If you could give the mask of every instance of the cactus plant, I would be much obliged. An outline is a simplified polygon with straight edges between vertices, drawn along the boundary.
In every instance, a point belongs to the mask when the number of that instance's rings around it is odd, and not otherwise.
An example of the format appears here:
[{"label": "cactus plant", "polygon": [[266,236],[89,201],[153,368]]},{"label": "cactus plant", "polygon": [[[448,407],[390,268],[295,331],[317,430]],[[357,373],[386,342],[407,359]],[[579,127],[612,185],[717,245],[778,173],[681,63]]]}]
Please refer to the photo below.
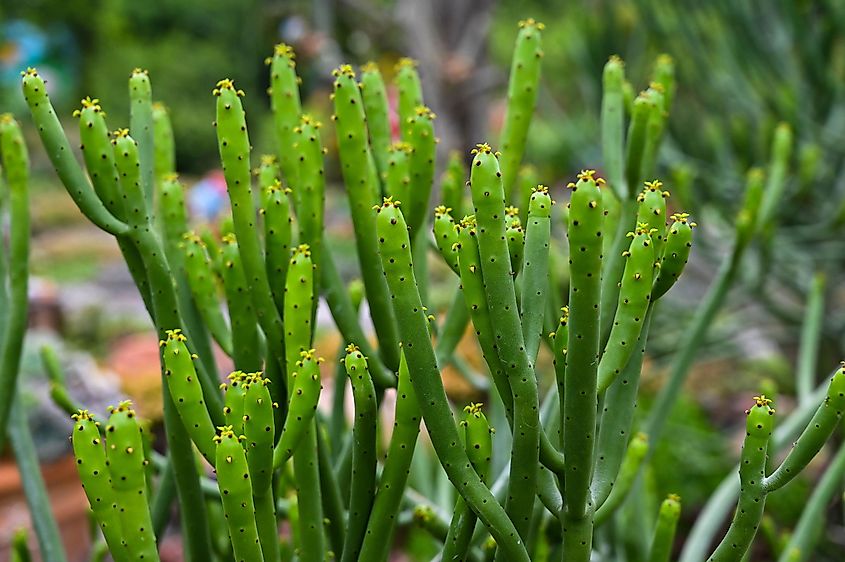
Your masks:
[{"label": "cactus plant", "polygon": [[[280,45],[268,61],[278,158],[263,158],[255,175],[242,92],[227,78],[216,85],[216,134],[231,206],[231,226],[221,239],[188,233],[181,185],[175,178],[167,112],[152,104],[152,85],[146,72],[134,71],[130,77],[131,125],[109,137],[100,102],[86,97],[78,113],[86,173],[74,158],[39,74],[31,68],[23,76],[24,94],[49,157],[76,204],[93,223],[116,237],[160,338],[167,455],[145,457],[137,417],[127,403],[116,407],[101,437],[95,414],[82,410],[76,414],[73,437],[81,478],[108,548],[116,560],[154,559],[172,485],[190,522],[182,528],[190,560],[230,559],[276,561],[291,543],[300,561],[333,559],[384,562],[410,515],[442,545],[444,559],[528,561],[543,552],[569,562],[615,559],[613,519],[630,496],[642,499],[641,477],[701,341],[735,278],[745,249],[771,222],[777,199],[753,173],[735,230],[736,242],[714,286],[683,336],[667,383],[643,423],[634,417],[645,350],[655,310],[682,274],[692,246],[694,224],[683,211],[667,217],[669,193],[652,177],[674,90],[674,63],[660,59],[650,88],[626,104],[624,67],[617,57],[605,65],[601,135],[607,182],[595,170],[583,170],[564,191],[539,185],[528,171],[515,189],[539,85],[541,24],[527,19],[517,37],[501,155],[485,142],[475,146],[467,179],[460,156],[451,159],[433,217],[430,212],[436,166],[436,121],[423,100],[422,83],[412,60],[401,60],[397,73],[401,142],[390,144],[383,80],[374,65],[365,66],[360,82],[349,64],[336,69],[333,84],[334,129],[374,340],[368,338],[356,315],[358,299],[344,287],[324,234],[325,160],[319,123],[302,112],[292,49]],[[780,466],[768,472],[766,450],[780,445],[770,400],[758,395],[748,414],[736,516],[717,550],[698,545],[694,557],[737,561],[747,554],[764,510],[765,497],[795,478],[819,452],[843,416],[845,367],[834,374],[825,395],[804,396],[822,401],[813,418],[791,422],[790,432],[806,427]],[[349,433],[338,398],[329,423],[317,408],[323,384],[314,342],[319,296],[324,296],[343,340],[339,353],[352,389],[355,417]],[[20,260],[25,259],[26,208],[23,202],[26,164],[19,134],[0,124],[0,149],[11,193],[12,239],[9,284],[20,302]],[[489,398],[488,408],[472,402],[459,424],[441,375],[446,363],[461,366],[456,348],[469,322],[490,376],[469,370],[466,379]],[[433,313],[427,266],[434,249],[458,281],[445,320]],[[16,371],[13,351],[24,331],[11,312],[5,322],[0,427],[7,423]],[[651,560],[668,559],[681,507],[672,496],[660,506],[650,548]],[[219,388],[210,338],[232,357],[236,369]],[[437,470],[420,477],[421,440],[423,421],[438,462]],[[378,413],[394,392],[396,406],[384,458]],[[211,538],[221,512],[230,541],[222,546]],[[555,372],[546,373],[538,356],[543,345],[552,353]],[[438,506],[425,502],[414,485],[442,498]],[[778,162],[790,145],[786,131],[778,137]],[[148,460],[161,469],[159,479],[148,479]],[[73,403],[56,380],[65,408]],[[279,536],[283,518],[291,536]],[[557,284],[563,270],[569,287]],[[38,533],[49,540],[49,524]],[[567,202],[553,208],[553,196]]]}]

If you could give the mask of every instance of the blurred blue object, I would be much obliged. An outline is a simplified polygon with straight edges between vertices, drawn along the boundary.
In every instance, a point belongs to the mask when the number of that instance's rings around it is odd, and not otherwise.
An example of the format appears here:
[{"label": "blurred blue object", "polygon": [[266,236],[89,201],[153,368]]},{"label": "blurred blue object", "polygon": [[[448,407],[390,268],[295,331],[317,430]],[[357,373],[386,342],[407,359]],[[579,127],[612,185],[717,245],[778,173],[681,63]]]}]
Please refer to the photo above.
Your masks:
[{"label": "blurred blue object", "polygon": [[208,173],[193,186],[188,195],[188,203],[191,214],[202,221],[211,222],[215,221],[223,210],[228,207],[228,202],[225,179],[222,170],[214,170]]}]

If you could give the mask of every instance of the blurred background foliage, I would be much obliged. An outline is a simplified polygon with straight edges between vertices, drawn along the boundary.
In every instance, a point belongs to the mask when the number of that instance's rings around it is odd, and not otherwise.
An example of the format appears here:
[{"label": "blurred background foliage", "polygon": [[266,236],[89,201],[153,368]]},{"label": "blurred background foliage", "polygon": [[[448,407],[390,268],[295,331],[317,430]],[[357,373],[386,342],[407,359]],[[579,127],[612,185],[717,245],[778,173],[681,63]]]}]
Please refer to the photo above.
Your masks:
[{"label": "blurred background foliage", "polygon": [[[0,0],[0,106],[11,108],[28,122],[18,90],[18,73],[22,67],[37,65],[51,80],[52,98],[65,119],[84,95],[100,98],[113,123],[128,122],[125,80],[134,66],[149,69],[156,97],[170,108],[176,136],[178,170],[196,178],[218,167],[211,89],[219,78],[232,77],[244,91],[252,141],[258,151],[272,152],[265,59],[280,40],[295,46],[306,105],[323,120],[326,145],[331,150],[333,138],[329,117],[330,70],[342,62],[359,64],[375,59],[389,79],[394,61],[406,54],[419,60],[426,101],[436,112],[441,155],[497,137],[503,116],[509,62],[518,19],[532,17],[546,23],[541,94],[526,153],[543,183],[558,187],[578,171],[601,161],[599,117],[602,67],[612,53],[623,57],[633,92],[646,88],[655,58],[663,52],[675,58],[678,87],[657,167],[679,210],[690,210],[702,226],[689,272],[657,319],[646,390],[659,388],[663,361],[677,345],[678,335],[728,249],[731,228],[750,167],[767,168],[778,123],[787,123],[795,136],[777,223],[745,259],[741,283],[709,334],[684,402],[684,416],[675,414],[669,423],[676,438],[658,447],[655,480],[681,494],[691,512],[704,501],[735,461],[738,444],[713,435],[737,427],[739,401],[764,378],[784,395],[782,403],[788,410],[794,382],[793,369],[808,291],[815,273],[827,275],[826,312],[822,325],[820,365],[828,366],[845,354],[845,292],[842,284],[845,246],[845,3],[840,0],[575,0],[551,2],[544,0],[291,0]],[[35,228],[46,232],[74,216],[57,210],[60,188],[37,150],[32,152],[49,200],[36,211]],[[800,480],[771,498],[779,506],[777,525],[792,526],[806,492],[806,480]],[[79,270],[78,255],[68,258],[62,250],[33,261],[37,272],[63,279],[55,264],[66,261]]]}]

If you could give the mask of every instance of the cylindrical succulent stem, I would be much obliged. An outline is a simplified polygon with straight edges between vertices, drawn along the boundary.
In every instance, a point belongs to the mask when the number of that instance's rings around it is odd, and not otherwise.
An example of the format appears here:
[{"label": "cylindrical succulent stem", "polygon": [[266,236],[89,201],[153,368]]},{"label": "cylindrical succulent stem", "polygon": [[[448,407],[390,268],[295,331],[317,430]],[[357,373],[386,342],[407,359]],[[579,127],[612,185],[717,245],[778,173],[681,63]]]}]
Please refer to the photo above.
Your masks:
[{"label": "cylindrical succulent stem", "polygon": [[[213,93],[216,97],[216,124],[219,149],[231,205],[237,244],[246,278],[248,290],[259,323],[267,338],[268,347],[284,374],[285,365],[284,340],[281,319],[275,307],[272,295],[274,290],[281,291],[282,287],[271,287],[267,277],[256,226],[256,213],[253,202],[251,187],[250,144],[246,126],[245,114],[241,101],[244,92],[236,89],[232,80],[219,81]],[[285,379],[272,382],[277,397],[284,392]]]},{"label": "cylindrical succulent stem", "polygon": [[241,442],[245,437],[236,435],[231,426],[225,426],[215,438],[216,446],[216,464],[217,480],[235,559],[238,562],[263,562],[264,560],[255,520],[255,512],[251,479],[245,453]]},{"label": "cylindrical succulent stem", "polygon": [[144,456],[141,432],[141,428],[137,421],[137,417],[129,402],[124,402],[112,410],[105,430],[106,440],[106,456],[116,502],[119,507],[118,513],[121,528],[128,552],[133,559],[157,561],[159,559],[150,516],[144,467],[148,462]]},{"label": "cylindrical succulent stem", "polygon": [[610,334],[598,367],[598,392],[603,393],[623,370],[637,347],[636,343],[645,324],[646,314],[650,306],[655,264],[655,249],[652,234],[656,234],[646,224],[640,223],[635,232],[630,233],[631,244],[625,256],[627,260],[620,287],[616,313]]},{"label": "cylindrical succulent stem", "polygon": [[77,470],[95,519],[99,526],[113,556],[118,562],[127,561],[131,558],[124,541],[124,534],[121,528],[116,496],[111,484],[104,443],[100,435],[99,425],[87,410],[80,410],[74,417],[74,429],[72,435],[73,448],[77,464]]},{"label": "cylindrical succulent stem", "polygon": [[8,308],[2,312],[2,348],[0,352],[0,449],[5,442],[7,426],[15,397],[23,343],[28,321],[28,288],[30,233],[29,189],[29,163],[28,154],[19,125],[8,113],[0,116],[0,160],[8,193],[2,195],[8,197],[9,226],[7,258],[8,278],[0,279],[1,283],[8,284]]},{"label": "cylindrical succulent stem", "polygon": [[649,557],[649,562],[669,562],[671,554],[676,530],[681,511],[680,498],[674,494],[670,494],[662,503],[659,510],[657,523],[651,545]]},{"label": "cylindrical succulent stem", "polygon": [[845,361],[836,372],[831,379],[826,397],[782,463],[773,473],[765,478],[762,484],[764,490],[768,493],[779,489],[796,477],[818,453],[842,418],[845,408]]},{"label": "cylindrical succulent stem", "polygon": [[220,248],[220,257],[223,283],[231,326],[232,347],[234,364],[236,369],[249,372],[257,371],[261,368],[262,344],[252,301],[249,294],[246,278],[236,240],[233,235],[226,235],[222,241]]},{"label": "cylindrical succulent stem", "polygon": [[60,123],[47,95],[47,91],[44,81],[32,67],[23,72],[22,86],[25,98],[45,149],[62,182],[73,199],[85,216],[100,228],[114,235],[120,235],[128,232],[128,226],[114,217],[97,197],[81,168],[76,161]]},{"label": "cylindrical succulent stem", "polygon": [[285,44],[277,44],[274,49],[274,54],[265,61],[270,67],[270,87],[269,91],[274,123],[274,129],[279,157],[279,163],[284,181],[289,185],[296,185],[298,181],[297,170],[297,152],[295,148],[296,141],[294,131],[300,121],[301,105],[299,88],[300,80],[295,71],[295,55],[292,47]]},{"label": "cylindrical succulent stem", "polygon": [[423,105],[423,96],[421,83],[417,68],[418,62],[406,57],[400,59],[396,65],[394,80],[398,93],[397,109],[400,127],[401,139],[408,142],[410,135],[410,119],[414,116],[416,108]]},{"label": "cylindrical succulent stem", "polygon": [[755,535],[762,517],[767,493],[764,484],[768,448],[774,425],[774,410],[770,405],[771,401],[764,396],[754,398],[755,404],[747,411],[746,428],[746,435],[741,455],[740,470],[741,491],[737,509],[731,524],[724,538],[709,558],[707,562],[739,561],[746,553]]},{"label": "cylindrical succulent stem", "polygon": [[536,466],[539,461],[539,446],[540,438],[538,390],[532,362],[527,353],[522,333],[512,275],[513,268],[509,256],[505,233],[505,197],[497,157],[488,144],[482,144],[477,147],[471,168],[470,184],[478,229],[478,244],[489,312],[496,339],[497,352],[509,382],[514,399],[513,447],[511,453],[511,470],[507,503],[508,514],[523,538],[527,536],[533,507],[536,482]]},{"label": "cylindrical succulent stem", "polygon": [[624,136],[624,123],[625,119],[623,86],[625,79],[624,63],[620,57],[613,55],[605,65],[602,77],[601,133],[602,151],[604,166],[610,186],[620,199],[627,199],[628,192],[633,186],[625,185]]},{"label": "cylindrical succulent stem", "polygon": [[388,150],[392,139],[387,95],[385,85],[380,71],[377,64],[373,62],[367,62],[361,69],[360,87],[368,128],[370,143],[380,180],[385,177],[388,167]]},{"label": "cylindrical succulent stem", "polygon": [[572,192],[569,207],[570,288],[568,330],[567,363],[561,413],[563,426],[562,446],[567,465],[562,485],[565,507],[563,515],[564,551],[568,560],[589,560],[592,536],[592,514],[595,508],[589,490],[592,477],[596,426],[597,367],[599,355],[599,340],[602,258],[602,242],[603,210],[600,186],[605,181],[596,178],[592,169],[580,173],[577,184],[571,183]]},{"label": "cylindrical succulent stem", "polygon": [[163,104],[159,102],[155,102],[152,106],[154,158],[154,173],[155,181],[158,182],[166,176],[176,173],[175,150],[175,144],[172,126],[167,107]]},{"label": "cylindrical succulent stem", "polygon": [[385,200],[378,213],[377,228],[381,256],[398,322],[402,348],[408,360],[412,382],[417,393],[420,407],[438,457],[454,486],[495,537],[500,548],[513,562],[528,561],[528,555],[513,523],[472,468],[467,455],[459,439],[457,429],[445,393],[430,338],[428,323],[416,286],[413,270],[407,226],[398,206],[392,200]]},{"label": "cylindrical succulent stem", "polygon": [[398,369],[399,358],[396,320],[389,301],[387,286],[379,260],[375,229],[375,219],[372,213],[372,207],[378,204],[378,186],[375,170],[370,165],[370,150],[367,137],[366,121],[360,91],[352,68],[346,64],[335,71],[334,96],[335,120],[342,172],[349,201],[362,277],[376,333],[378,337],[380,354],[389,369]]},{"label": "cylindrical succulent stem", "polygon": [[396,394],[395,419],[389,447],[361,549],[360,558],[361,562],[384,562],[388,557],[396,525],[396,520],[409,472],[419,431],[421,418],[420,408],[408,365],[403,353],[401,357],[397,389]]},{"label": "cylindrical succulent stem", "polygon": [[522,297],[521,306],[523,333],[527,354],[530,361],[535,362],[543,330],[543,322],[546,306],[546,297],[548,285],[548,274],[551,233],[551,208],[553,203],[546,186],[537,186],[530,199],[526,230],[524,261],[522,276]]},{"label": "cylindrical succulent stem", "polygon": [[202,319],[215,341],[228,356],[233,356],[232,333],[220,307],[216,275],[213,269],[210,257],[202,240],[195,233],[189,233],[184,236],[182,244],[182,259],[187,280],[193,296],[193,300]]},{"label": "cylindrical succulent stem", "polygon": [[419,104],[415,109],[414,115],[407,120],[408,134],[407,141],[411,148],[408,159],[410,179],[406,200],[408,207],[408,225],[411,231],[412,244],[416,243],[420,231],[424,230],[426,221],[429,215],[429,206],[434,179],[437,138],[435,136],[433,122],[436,116],[429,108]]},{"label": "cylindrical succulent stem", "polygon": [[458,151],[452,151],[449,156],[446,168],[441,177],[440,188],[440,192],[442,203],[445,207],[451,209],[451,215],[458,222],[465,214],[464,194],[467,172],[462,153]]},{"label": "cylindrical succulent stem", "polygon": [[155,161],[153,107],[151,86],[148,71],[137,68],[132,71],[129,81],[130,119],[130,132],[139,144],[139,166],[140,182],[148,212],[152,212],[153,200]]},{"label": "cylindrical succulent stem", "polygon": [[167,331],[167,339],[160,341],[165,365],[165,377],[169,386],[176,408],[191,439],[209,463],[214,464],[215,452],[213,440],[216,433],[204,399],[201,385],[193,364],[194,358],[185,344],[186,338],[179,329]]},{"label": "cylindrical succulent stem", "polygon": [[511,201],[513,189],[525,148],[529,128],[534,111],[538,94],[542,55],[541,35],[544,25],[531,19],[519,22],[519,31],[516,41],[511,67],[508,88],[508,101],[501,143],[502,150],[501,165],[506,200]]},{"label": "cylindrical succulent stem", "polygon": [[347,529],[341,562],[350,562],[358,560],[372,506],[375,493],[375,476],[377,460],[376,441],[376,423],[378,415],[378,407],[374,387],[367,366],[367,359],[353,343],[346,347],[347,352],[344,362],[347,374],[351,382],[355,407],[353,432],[352,471]]}]

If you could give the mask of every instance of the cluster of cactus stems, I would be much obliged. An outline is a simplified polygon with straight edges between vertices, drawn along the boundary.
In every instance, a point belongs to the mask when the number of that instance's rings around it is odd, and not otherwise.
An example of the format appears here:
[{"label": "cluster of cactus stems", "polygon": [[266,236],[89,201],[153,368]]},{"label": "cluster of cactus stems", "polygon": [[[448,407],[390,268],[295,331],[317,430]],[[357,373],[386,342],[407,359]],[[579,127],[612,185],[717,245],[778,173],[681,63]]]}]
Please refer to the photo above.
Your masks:
[{"label": "cluster of cactus stems", "polygon": [[[564,193],[537,184],[534,171],[520,168],[537,97],[542,59],[541,23],[521,21],[512,63],[501,155],[485,143],[474,148],[468,174],[461,156],[451,156],[440,183],[440,204],[430,216],[436,168],[435,114],[423,104],[421,81],[413,60],[401,59],[395,72],[401,135],[392,138],[385,83],[376,64],[334,71],[333,122],[364,287],[344,287],[324,235],[325,179],[321,124],[302,110],[293,51],[283,44],[267,59],[277,156],[253,158],[241,91],[228,79],[216,84],[216,134],[232,212],[220,235],[189,230],[182,186],[174,172],[173,134],[165,108],[153,102],[149,76],[139,69],[130,74],[130,127],[110,133],[99,100],[86,98],[77,112],[84,168],[79,164],[47,96],[44,80],[33,68],[23,72],[23,89],[36,129],[62,182],[85,216],[116,239],[159,335],[167,454],[152,453],[132,406],[122,402],[106,421],[83,409],[75,413],[72,439],[79,473],[107,548],[114,560],[158,560],[157,543],[167,526],[171,496],[177,495],[186,560],[387,561],[405,513],[442,542],[441,560],[617,559],[595,539],[597,529],[613,518],[637,483],[701,341],[735,275],[743,251],[757,232],[770,225],[778,194],[753,172],[737,223],[734,249],[682,340],[670,377],[638,433],[633,425],[643,356],[655,306],[679,278],[689,257],[695,223],[683,211],[670,215],[667,190],[652,176],[675,85],[672,61],[661,56],[649,88],[634,97],[620,58],[612,57],[604,68],[601,137],[604,171],[582,170]],[[758,395],[749,410],[737,488],[723,495],[738,502],[733,520],[709,561],[742,560],[761,522],[766,496],[795,478],[822,448],[845,409],[845,366],[806,400],[813,419],[792,421],[789,432],[805,428],[779,467],[769,471],[775,413],[770,400]],[[4,312],[0,409],[0,437],[21,435],[13,398],[25,309],[27,244],[26,153],[16,123],[5,117],[0,125],[0,150],[9,190],[10,250],[2,255]],[[445,364],[461,367],[456,347],[470,324],[490,375],[465,373],[491,406],[472,403],[457,415],[440,377]],[[423,421],[441,467],[457,493],[451,518],[408,486]],[[331,420],[317,408],[323,385],[313,340],[319,299],[324,298],[343,339]],[[673,494],[661,504],[642,559],[668,561],[682,505]],[[459,280],[449,310],[441,322],[429,311],[428,256],[437,254]],[[44,507],[34,502],[44,559],[64,560]],[[494,433],[484,412],[497,408],[511,449],[494,452]],[[388,393],[396,395],[388,446],[381,444],[380,410]],[[221,386],[212,351],[215,343],[236,367]],[[349,432],[343,413],[343,376],[350,382],[355,419]],[[369,307],[376,339],[369,339],[356,315],[362,296]],[[76,408],[55,375],[54,399],[70,411]],[[554,357],[554,373],[537,368],[541,346]],[[703,560],[710,552],[709,537],[686,560]],[[510,456],[501,473],[493,473],[493,456]]]}]

